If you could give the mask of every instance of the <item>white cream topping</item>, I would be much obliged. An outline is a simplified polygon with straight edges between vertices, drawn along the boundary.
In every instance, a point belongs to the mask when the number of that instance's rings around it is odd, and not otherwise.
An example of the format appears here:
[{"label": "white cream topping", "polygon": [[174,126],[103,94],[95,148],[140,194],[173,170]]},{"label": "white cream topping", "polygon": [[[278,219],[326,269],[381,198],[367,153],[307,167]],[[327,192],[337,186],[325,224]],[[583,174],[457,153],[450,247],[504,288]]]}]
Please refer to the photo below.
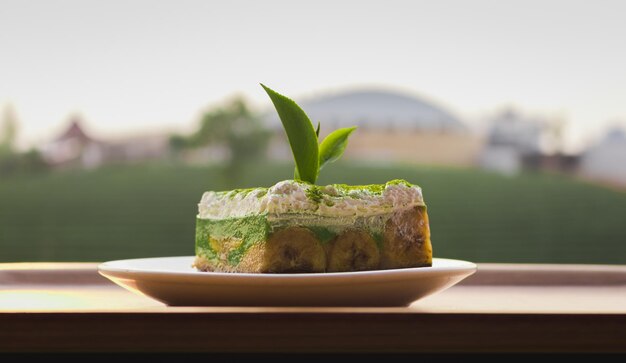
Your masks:
[{"label": "white cream topping", "polygon": [[[202,219],[218,219],[244,216],[258,214],[278,215],[295,213],[299,214],[324,217],[359,217],[375,215],[418,205],[424,206],[424,202],[420,186],[404,183],[388,183],[377,193],[369,186],[344,188],[340,186],[330,185],[323,187],[318,187],[292,180],[284,180],[269,188],[259,188],[246,191],[218,192],[210,191],[204,193],[199,204],[199,212],[198,217]],[[312,193],[316,188],[318,193]]]}]

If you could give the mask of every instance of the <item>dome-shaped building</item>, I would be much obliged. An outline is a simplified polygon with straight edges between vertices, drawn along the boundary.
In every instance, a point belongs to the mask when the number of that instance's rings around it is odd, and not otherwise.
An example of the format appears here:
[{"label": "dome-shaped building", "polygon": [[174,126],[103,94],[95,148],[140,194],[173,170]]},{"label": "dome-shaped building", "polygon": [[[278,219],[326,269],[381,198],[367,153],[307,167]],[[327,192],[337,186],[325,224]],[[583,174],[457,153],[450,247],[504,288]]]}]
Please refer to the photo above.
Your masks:
[{"label": "dome-shaped building", "polygon": [[[468,129],[453,112],[426,100],[410,95],[398,92],[379,89],[356,89],[358,90],[340,92],[307,99],[295,99],[315,125],[321,123],[321,139],[330,131],[343,127],[358,126],[357,131],[351,136],[346,153],[347,158],[414,162],[434,164],[443,164],[464,165],[473,164],[480,146],[480,140],[470,133]],[[266,124],[276,131],[277,137],[269,150],[272,157],[284,159],[291,156],[279,118],[273,108],[264,116]]]},{"label": "dome-shaped building", "polygon": [[[434,131],[460,131],[466,129],[460,120],[449,111],[425,100],[396,92],[372,89],[365,89],[327,95],[298,102],[314,123],[319,122],[331,129],[354,126],[385,130],[411,130]],[[275,112],[269,112],[267,120],[272,127],[280,127],[280,121]]]}]

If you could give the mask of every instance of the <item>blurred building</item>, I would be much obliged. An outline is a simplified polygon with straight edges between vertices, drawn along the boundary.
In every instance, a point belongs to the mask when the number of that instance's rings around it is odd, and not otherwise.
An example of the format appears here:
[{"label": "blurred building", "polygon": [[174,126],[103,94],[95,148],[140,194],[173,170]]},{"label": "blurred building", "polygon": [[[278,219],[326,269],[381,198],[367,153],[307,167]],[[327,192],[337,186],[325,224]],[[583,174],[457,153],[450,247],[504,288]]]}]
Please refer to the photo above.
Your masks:
[{"label": "blurred building", "polygon": [[45,162],[54,167],[60,167],[79,166],[83,164],[83,156],[86,151],[99,149],[105,147],[104,143],[91,137],[84,131],[79,118],[75,117],[70,122],[69,126],[60,134],[47,143],[40,147],[43,158]]},{"label": "blurred building", "polygon": [[580,168],[580,173],[583,177],[599,181],[622,186],[626,186],[626,132],[622,129],[615,128],[609,131],[603,139],[583,153],[581,157]]},{"label": "blurred building", "polygon": [[523,169],[527,160],[535,160],[538,156],[542,154],[541,149],[542,126],[540,121],[522,116],[522,115],[512,110],[506,110],[495,117],[491,120],[491,124],[486,141],[478,159],[480,166],[488,170],[492,170],[506,174],[515,174]]},{"label": "blurred building", "polygon": [[59,135],[40,148],[44,161],[49,165],[55,168],[71,168],[75,167],[86,168],[93,168],[107,164],[145,161],[163,158],[169,153],[168,135],[144,135],[115,140],[105,140],[97,139],[89,135],[84,129],[82,120],[76,117],[70,121],[69,126]]},{"label": "blurred building", "polygon": [[[426,100],[396,92],[380,90],[359,90],[322,96],[298,102],[314,124],[321,123],[320,139],[330,132],[338,128],[354,126],[359,128],[351,136],[345,157],[353,159],[406,162],[432,164],[463,165],[473,165],[482,145],[482,140],[474,134],[451,112]],[[275,137],[271,143],[269,153],[271,157],[278,159],[291,159],[291,152],[277,113],[273,110],[264,115],[265,122],[274,132]]]},{"label": "blurred building", "polygon": [[548,120],[528,117],[512,110],[506,110],[492,119],[490,128],[483,148],[478,159],[478,164],[485,169],[496,171],[505,174],[512,175],[524,170],[544,170],[565,173],[576,173],[580,159],[579,155],[564,154],[561,149],[563,121],[557,120]]}]

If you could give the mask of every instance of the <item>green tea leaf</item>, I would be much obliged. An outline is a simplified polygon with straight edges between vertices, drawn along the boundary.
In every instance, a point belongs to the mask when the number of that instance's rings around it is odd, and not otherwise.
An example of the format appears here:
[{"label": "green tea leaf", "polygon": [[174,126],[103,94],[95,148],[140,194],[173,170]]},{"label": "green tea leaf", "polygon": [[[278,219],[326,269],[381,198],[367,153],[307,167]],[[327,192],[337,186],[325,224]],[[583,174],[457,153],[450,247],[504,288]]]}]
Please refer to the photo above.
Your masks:
[{"label": "green tea leaf", "polygon": [[287,134],[296,165],[295,178],[314,184],[315,184],[319,170],[319,158],[318,141],[316,133],[310,120],[303,110],[292,100],[280,94],[261,84],[271,99],[276,109]]},{"label": "green tea leaf", "polygon": [[[321,126],[320,122],[318,121],[317,127],[315,131],[316,137],[319,139],[320,130]],[[296,167],[294,171],[294,179],[298,180],[300,179],[300,175],[299,175],[297,167]],[[319,171],[318,170],[318,175],[319,175]],[[320,168],[317,170],[321,169],[321,166]]]},{"label": "green tea leaf", "polygon": [[323,166],[340,158],[346,148],[349,136],[357,127],[350,127],[348,128],[344,128],[338,129],[326,136],[326,137],[319,146],[319,169],[321,170]]}]

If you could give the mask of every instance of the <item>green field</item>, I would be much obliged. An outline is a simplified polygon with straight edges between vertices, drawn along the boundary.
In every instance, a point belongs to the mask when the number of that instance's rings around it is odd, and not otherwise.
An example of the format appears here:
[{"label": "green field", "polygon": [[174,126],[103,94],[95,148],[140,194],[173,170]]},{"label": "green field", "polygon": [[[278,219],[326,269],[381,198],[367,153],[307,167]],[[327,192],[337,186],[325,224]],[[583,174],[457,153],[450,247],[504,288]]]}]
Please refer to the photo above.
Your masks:
[{"label": "green field", "polygon": [[[0,180],[0,262],[25,261],[99,261],[139,257],[193,255],[195,214],[202,192],[211,189],[223,190],[238,187],[267,186],[292,176],[291,165],[260,164],[246,169],[239,182],[227,183],[222,179],[220,169],[215,167],[195,167],[163,164],[154,165],[110,167],[86,172],[77,171],[49,173],[34,177],[16,177]],[[319,184],[334,183],[364,184],[379,183],[392,179],[403,178],[422,186],[430,214],[434,256],[465,259],[477,262],[600,263],[605,264],[626,264],[626,193],[611,190],[558,176],[530,174],[512,178],[475,170],[400,166],[367,166],[339,163],[323,169]]]}]

